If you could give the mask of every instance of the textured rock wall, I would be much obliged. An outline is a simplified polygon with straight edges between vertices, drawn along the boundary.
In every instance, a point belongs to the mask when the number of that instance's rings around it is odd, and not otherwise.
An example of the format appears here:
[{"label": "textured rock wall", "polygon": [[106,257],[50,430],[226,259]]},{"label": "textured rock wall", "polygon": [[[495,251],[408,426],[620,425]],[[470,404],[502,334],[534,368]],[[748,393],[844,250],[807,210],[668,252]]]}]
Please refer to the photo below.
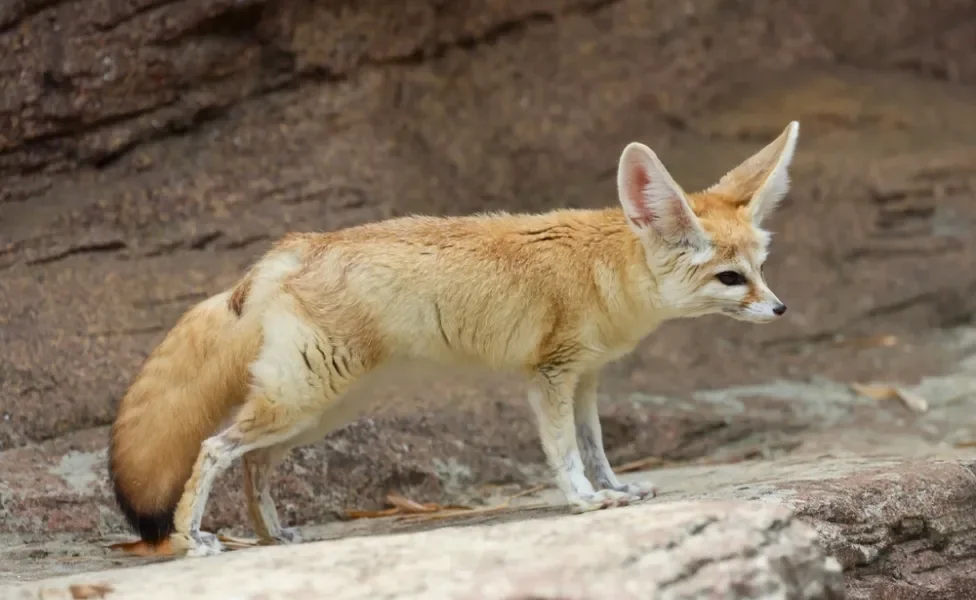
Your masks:
[{"label": "textured rock wall", "polygon": [[[326,229],[412,211],[439,213],[604,205],[613,202],[613,166],[622,144],[635,138],[650,142],[684,185],[703,185],[797,118],[803,123],[792,193],[778,215],[767,278],[792,307],[784,322],[761,328],[711,318],[667,326],[604,378],[611,399],[645,398],[604,408],[609,449],[615,464],[650,455],[679,459],[719,453],[729,445],[754,444],[770,457],[807,443],[814,430],[848,421],[855,405],[859,434],[827,433],[825,454],[856,437],[867,452],[900,426],[927,442],[971,439],[969,399],[935,425],[885,408],[875,421],[876,402],[853,403],[849,392],[813,386],[800,404],[793,383],[687,401],[687,390],[824,375],[841,382],[892,378],[906,383],[942,368],[953,352],[972,343],[950,335],[952,328],[976,320],[976,283],[968,276],[976,246],[976,118],[976,68],[976,1],[746,1],[692,0],[426,2],[24,1],[0,2],[0,451],[0,557],[17,568],[37,564],[17,536],[72,536],[83,554],[93,549],[76,538],[122,526],[105,484],[105,427],[133,371],[187,306],[234,281],[247,263],[286,230]],[[541,452],[518,381],[458,386],[425,381],[418,392],[383,396],[400,413],[362,422],[327,440],[294,453],[275,477],[283,515],[290,522],[326,521],[341,507],[376,507],[388,490],[423,499],[484,499],[484,484],[526,484],[542,477]],[[972,581],[971,481],[923,463],[912,473],[861,480],[866,493],[830,491],[800,514],[824,521],[817,528],[850,573],[848,591],[858,597],[949,598]],[[214,525],[242,524],[238,471],[235,466],[207,518]],[[950,382],[941,397],[946,403],[974,397],[961,382]],[[897,502],[885,495],[894,476],[904,482]],[[877,513],[875,499],[888,503],[897,514]]]},{"label": "textured rock wall", "polygon": [[[643,29],[633,40],[620,39],[620,54],[605,59],[618,63],[628,54],[640,65],[640,76],[657,78],[661,88],[649,109],[667,112],[678,106],[701,101],[714,74],[732,65],[785,66],[804,59],[919,70],[955,81],[976,79],[976,58],[968,51],[976,29],[973,0],[942,0],[743,2],[713,0],[626,2],[619,0],[506,0],[490,2],[429,0],[371,1],[251,0],[11,0],[0,7],[0,176],[85,165],[103,165],[144,140],[171,135],[210,119],[243,98],[304,81],[328,83],[346,79],[367,67],[392,68],[429,59],[453,48],[468,49],[516,34],[529,25],[581,15],[600,20],[634,19]],[[523,56],[534,79],[556,65],[534,64],[534,56]],[[22,190],[5,189],[0,198],[22,197],[31,187]]]}]

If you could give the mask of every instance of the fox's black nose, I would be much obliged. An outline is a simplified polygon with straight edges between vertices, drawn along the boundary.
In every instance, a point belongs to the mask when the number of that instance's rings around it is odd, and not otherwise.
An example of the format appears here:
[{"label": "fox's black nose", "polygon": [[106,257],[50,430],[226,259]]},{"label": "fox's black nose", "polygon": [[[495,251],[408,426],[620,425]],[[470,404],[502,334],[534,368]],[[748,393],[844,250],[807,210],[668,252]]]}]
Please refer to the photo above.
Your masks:
[{"label": "fox's black nose", "polygon": [[782,315],[786,312],[787,308],[788,307],[784,304],[780,303],[773,308],[773,313],[778,316]]}]

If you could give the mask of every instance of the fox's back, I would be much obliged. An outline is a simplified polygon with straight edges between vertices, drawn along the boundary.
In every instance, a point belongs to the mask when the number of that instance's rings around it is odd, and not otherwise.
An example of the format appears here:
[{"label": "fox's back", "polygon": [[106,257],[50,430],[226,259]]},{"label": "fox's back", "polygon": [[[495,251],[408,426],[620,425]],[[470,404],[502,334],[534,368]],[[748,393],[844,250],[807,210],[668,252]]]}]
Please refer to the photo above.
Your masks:
[{"label": "fox's back", "polygon": [[579,345],[580,330],[603,302],[593,265],[627,262],[630,245],[623,244],[614,252],[613,238],[626,242],[626,226],[619,211],[562,211],[540,215],[495,214],[460,217],[407,217],[377,222],[328,233],[292,235],[281,243],[279,251],[301,254],[305,266],[287,284],[317,322],[329,331],[369,328],[403,358],[432,358],[440,360],[481,362],[495,368],[517,368],[535,364],[571,338]]}]

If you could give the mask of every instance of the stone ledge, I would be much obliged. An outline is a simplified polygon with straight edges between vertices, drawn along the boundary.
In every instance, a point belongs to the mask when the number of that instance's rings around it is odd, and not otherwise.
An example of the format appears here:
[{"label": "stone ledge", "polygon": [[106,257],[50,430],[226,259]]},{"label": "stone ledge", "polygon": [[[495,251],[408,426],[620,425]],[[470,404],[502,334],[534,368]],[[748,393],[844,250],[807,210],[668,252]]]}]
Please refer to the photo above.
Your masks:
[{"label": "stone ledge", "polygon": [[[141,561],[108,556],[90,540],[52,538],[38,544],[21,544],[18,555],[39,554],[31,573],[11,573],[34,578],[85,570],[88,574],[39,581],[21,590],[54,589],[75,581],[108,581],[131,587],[169,579],[218,590],[238,574],[274,567],[276,578],[285,580],[295,594],[324,585],[345,586],[380,598],[408,580],[422,587],[401,594],[441,593],[472,598],[519,597],[646,597],[654,584],[665,598],[693,597],[693,590],[740,582],[766,586],[755,589],[783,591],[783,569],[809,578],[809,586],[828,585],[831,569],[823,557],[830,556],[844,573],[847,598],[967,599],[976,587],[976,478],[973,459],[966,452],[932,448],[912,455],[806,455],[766,461],[667,468],[624,476],[626,480],[653,478],[663,493],[649,504],[579,516],[567,516],[555,489],[522,499],[511,512],[456,520],[412,523],[383,518],[302,527],[308,543],[298,547],[248,550],[208,560],[140,566]],[[61,568],[58,557],[86,556],[87,563]],[[554,505],[542,511],[524,510],[522,503]],[[267,588],[269,599],[289,592]],[[206,568],[206,582],[191,575]],[[727,574],[722,584],[713,570]],[[125,570],[95,571],[123,565]],[[234,573],[221,575],[225,563]],[[894,438],[892,447],[907,447]],[[0,561],[19,559],[11,553]]]},{"label": "stone ledge", "polygon": [[731,501],[649,504],[602,512],[475,527],[454,527],[402,535],[373,536],[235,552],[212,558],[177,560],[164,564],[47,580],[21,587],[3,595],[12,598],[71,598],[70,584],[108,585],[112,591],[106,596],[143,599],[184,597],[315,598],[461,597],[475,599],[528,598],[700,598],[703,592],[714,598],[764,598],[827,599],[844,597],[840,565],[820,550],[815,532],[784,507]]},{"label": "stone ledge", "polygon": [[[940,600],[970,599],[976,586],[976,475],[971,451],[931,450],[929,455],[900,456],[895,451],[882,455],[883,449],[871,455],[827,456],[798,456],[785,459],[720,466],[669,469],[650,474],[665,493],[658,499],[666,501],[733,500],[758,502],[786,507],[816,530],[823,549],[842,563],[849,600],[889,599]],[[893,440],[892,447],[904,452],[906,445]]]}]

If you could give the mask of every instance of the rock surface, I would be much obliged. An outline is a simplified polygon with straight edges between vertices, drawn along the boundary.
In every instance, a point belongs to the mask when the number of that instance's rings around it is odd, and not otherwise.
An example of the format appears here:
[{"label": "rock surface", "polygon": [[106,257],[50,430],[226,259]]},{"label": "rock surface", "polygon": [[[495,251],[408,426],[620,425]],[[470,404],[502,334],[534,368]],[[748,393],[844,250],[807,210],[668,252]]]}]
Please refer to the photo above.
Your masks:
[{"label": "rock surface", "polygon": [[[792,306],[787,321],[759,328],[715,317],[666,326],[608,376],[606,384],[630,391],[678,392],[821,373],[836,378],[871,378],[880,368],[911,380],[945,366],[944,352],[918,343],[927,330],[965,323],[976,310],[973,282],[962,276],[975,249],[973,187],[976,92],[955,82],[971,82],[971,53],[955,52],[954,40],[971,26],[974,2],[903,3],[898,11],[869,1],[737,4],[724,2],[526,2],[430,4],[414,0],[401,10],[444,19],[427,27],[389,26],[412,22],[363,2],[336,12],[348,29],[327,28],[330,11],[304,7],[271,47],[311,57],[302,62],[345,75],[312,79],[233,104],[247,85],[262,86],[263,71],[251,63],[279,29],[249,30],[277,13],[270,3],[202,2],[98,3],[99,11],[80,11],[74,2],[8,3],[2,70],[23,76],[1,78],[10,122],[0,128],[11,140],[2,155],[15,169],[0,185],[6,198],[0,215],[0,448],[7,449],[110,423],[119,397],[146,354],[190,304],[235,282],[245,266],[285,231],[325,229],[407,212],[440,213],[608,205],[615,201],[613,174],[620,148],[635,138],[651,144],[686,187],[705,186],[796,118],[803,123],[792,194],[771,224],[777,236],[767,270],[772,287]],[[401,415],[453,405],[486,422],[498,419],[500,401],[527,418],[521,388],[492,385],[475,394],[458,387],[390,394]],[[134,130],[122,138],[153,136],[110,163],[54,173],[45,166],[87,156],[86,139],[116,129]],[[176,121],[192,121],[200,96],[215,103],[185,135],[154,138],[158,97],[171,97]],[[310,24],[348,34],[316,39],[322,51],[306,52],[293,30]],[[898,334],[903,344],[870,349],[836,343],[839,336],[854,338]],[[871,22],[853,41],[837,34],[836,15],[842,5],[846,24]],[[63,87],[43,85],[47,71],[73,73],[82,79]],[[106,80],[100,66],[105,55],[125,67],[125,76]],[[380,49],[416,58],[381,64]],[[918,65],[938,65],[946,77],[921,76]],[[472,427],[459,418],[447,426],[457,438]],[[137,118],[124,118],[143,99],[149,112]],[[473,443],[490,443],[474,430]]]},{"label": "rock surface", "polygon": [[[87,3],[74,0],[24,0],[5,3],[0,10],[0,72],[7,74],[0,100],[0,174],[12,175],[84,165],[105,165],[140,143],[186,129],[213,118],[242,99],[306,80],[333,85],[354,78],[363,71],[423,64],[447,53],[476,51],[503,38],[518,37],[534,26],[558,23],[569,37],[584,19],[622,25],[634,38],[622,40],[617,52],[634,53],[637,46],[656,50],[644,53],[642,68],[668,87],[654,94],[653,104],[669,112],[690,98],[700,102],[712,76],[731,66],[779,67],[805,60],[838,60],[863,66],[908,68],[966,82],[976,78],[976,62],[967,54],[974,3],[970,0],[927,2],[898,1],[896,9],[865,0],[840,3],[808,0],[787,5],[765,1],[743,5],[706,0],[680,3],[609,0],[506,0],[488,3],[411,0],[393,5],[383,1],[315,3],[307,0],[162,0]],[[533,71],[543,68],[539,57],[528,57]],[[5,196],[17,198],[18,192],[5,190]]]},{"label": "rock surface", "polygon": [[[893,400],[879,401],[860,395],[844,383],[821,378],[810,381],[785,381],[696,392],[687,397],[644,394],[605,395],[601,413],[609,455],[613,465],[650,457],[673,463],[715,460],[773,459],[792,454],[873,454],[882,449],[900,456],[936,456],[953,449],[953,444],[976,441],[976,422],[970,416],[976,409],[976,328],[959,328],[938,338],[938,346],[960,348],[969,355],[946,374],[928,377],[905,390],[927,399],[928,410],[917,415]],[[455,435],[451,427],[458,415],[403,419],[361,419],[321,442],[297,449],[275,475],[275,491],[284,520],[301,524],[333,520],[347,509],[380,509],[387,493],[394,492],[420,500],[444,503],[487,503],[500,493],[548,481],[533,422],[501,403],[492,419],[483,424],[471,414],[467,422],[493,443],[475,442]],[[106,428],[95,428],[0,453],[0,534],[32,535],[61,533],[110,535],[126,530],[109,488],[106,464]],[[240,467],[236,464],[215,488],[205,526],[246,532],[247,516],[242,500]]]},{"label": "rock surface", "polygon": [[[124,597],[153,598],[156,587],[172,595],[174,588],[228,598],[244,592],[275,598],[330,590],[341,597],[475,597],[482,598],[564,597],[579,598],[626,597],[693,598],[709,589],[724,598],[922,598],[961,600],[971,597],[976,576],[976,462],[960,453],[943,453],[943,459],[889,455],[816,457],[808,455],[761,462],[669,468],[624,476],[627,481],[651,478],[665,491],[657,500],[631,507],[571,516],[557,506],[540,510],[526,506],[561,502],[554,489],[516,502],[513,510],[491,516],[445,521],[404,523],[389,519],[304,528],[305,536],[320,540],[295,547],[252,549],[201,560],[181,559],[164,564],[48,579],[20,588],[0,589],[8,597],[61,597],[72,583],[107,584]],[[846,595],[841,595],[841,567],[846,573]],[[136,559],[115,559],[131,568]]]},{"label": "rock surface", "polygon": [[691,599],[696,598],[830,600],[844,597],[840,566],[820,550],[815,533],[782,508],[731,502],[706,503],[649,505],[583,515],[575,518],[544,519],[486,527],[450,528],[407,535],[366,537],[250,551],[203,560],[175,562],[160,566],[135,568],[61,580],[48,580],[24,589],[4,591],[4,598],[72,598],[70,584],[108,585],[111,589],[106,597],[145,598],[199,597],[302,598],[464,598],[479,599],[534,598],[630,598]]},{"label": "rock surface", "polygon": [[786,507],[814,528],[825,551],[840,561],[845,573],[847,599],[858,600],[900,598],[953,600],[969,598],[976,587],[976,465],[971,452],[936,452],[937,459],[925,452],[909,457],[897,455],[903,445],[892,445],[886,455],[884,447],[845,456],[798,456],[774,461],[716,467],[696,467],[668,470],[655,475],[655,483],[675,491],[660,498],[666,502],[716,500],[756,501]]},{"label": "rock surface", "polygon": [[[928,413],[914,417],[897,405],[886,406],[854,394],[844,386],[826,381],[790,382],[703,392],[689,400],[669,399],[674,411],[685,410],[733,423],[745,413],[767,425],[746,427],[747,435],[728,439],[719,451],[702,460],[681,461],[653,471],[624,475],[628,480],[652,479],[662,492],[656,500],[638,510],[691,511],[700,503],[733,503],[746,514],[770,504],[790,512],[812,528],[824,553],[838,560],[845,573],[847,598],[868,600],[882,598],[966,599],[976,584],[976,458],[966,448],[954,449],[950,442],[972,440],[972,423],[965,420],[976,401],[976,361],[965,360],[954,373],[927,379],[911,390],[930,401]],[[104,456],[98,438],[78,434],[38,448],[23,448],[5,453],[0,472],[0,502],[6,518],[0,540],[0,579],[36,579],[118,567],[134,567],[146,561],[120,556],[105,549],[107,543],[127,539],[105,485]],[[326,494],[302,496],[297,485],[312,486],[332,469],[296,471],[304,456],[287,469],[276,492],[289,515],[309,515],[302,533],[310,540],[339,540],[394,533],[410,536],[427,529],[462,524],[481,525],[478,535],[520,548],[521,533],[513,541],[502,524],[517,521],[522,526],[544,516],[555,530],[573,532],[580,522],[567,514],[558,493],[551,488],[515,501],[514,510],[440,521],[401,521],[394,519],[343,521],[323,519],[321,510],[360,507],[354,494],[334,506]],[[239,535],[248,535],[236,479],[230,486],[220,486],[208,524]],[[449,501],[497,502],[516,489],[475,487],[471,484],[442,487],[432,496]],[[643,516],[608,521],[618,528],[606,535],[626,535]],[[526,484],[546,480],[538,464],[526,466]],[[375,553],[370,563],[361,565],[322,563],[315,568],[378,568]],[[566,585],[540,566],[539,585]],[[329,444],[341,445],[342,434],[311,450],[330,458]],[[308,554],[336,558],[342,553],[329,544]],[[633,398],[634,402],[654,406],[666,406],[664,397]],[[393,488],[387,490],[423,498],[423,489]],[[111,574],[111,580],[145,580],[125,573]],[[636,577],[624,570],[617,585],[626,586]],[[688,585],[711,585],[712,580],[695,577]],[[794,421],[776,421],[788,412]],[[494,568],[486,558],[479,568]],[[959,332],[962,341],[976,338]],[[103,574],[83,578],[94,582]],[[444,470],[442,484],[451,478]]]},{"label": "rock surface", "polygon": [[[780,479],[797,479],[817,456],[889,454],[903,460],[961,460],[951,446],[976,439],[976,383],[964,360],[974,354],[976,211],[976,87],[976,0],[767,2],[584,0],[348,2],[185,0],[115,2],[20,0],[0,5],[0,554],[4,578],[33,578],[114,565],[91,540],[123,531],[104,479],[104,436],[120,396],[142,360],[188,305],[231,284],[271,240],[289,230],[327,229],[406,212],[445,213],[612,204],[614,163],[622,146],[635,138],[651,145],[686,188],[705,186],[796,118],[802,125],[792,192],[771,224],[776,236],[766,278],[791,308],[785,320],[765,328],[711,318],[666,325],[603,378],[605,429],[615,465],[650,456],[677,462],[758,459],[771,470],[786,456],[805,457]],[[546,479],[522,385],[499,377],[468,383],[448,378],[390,389],[376,415],[293,455],[274,480],[285,520],[321,524],[334,537],[381,532],[392,526],[335,522],[342,508],[377,508],[390,490],[421,500],[478,504]],[[847,594],[856,598],[951,598],[972,581],[962,471],[915,461],[889,505],[875,503],[885,479],[844,481],[865,493],[820,489],[822,513],[803,512],[848,570]],[[874,380],[906,385],[931,402],[925,416],[856,395],[845,384]],[[222,484],[206,524],[224,528],[244,524],[236,467]],[[919,538],[911,510],[930,510]],[[709,496],[705,487],[685,498]]]}]

